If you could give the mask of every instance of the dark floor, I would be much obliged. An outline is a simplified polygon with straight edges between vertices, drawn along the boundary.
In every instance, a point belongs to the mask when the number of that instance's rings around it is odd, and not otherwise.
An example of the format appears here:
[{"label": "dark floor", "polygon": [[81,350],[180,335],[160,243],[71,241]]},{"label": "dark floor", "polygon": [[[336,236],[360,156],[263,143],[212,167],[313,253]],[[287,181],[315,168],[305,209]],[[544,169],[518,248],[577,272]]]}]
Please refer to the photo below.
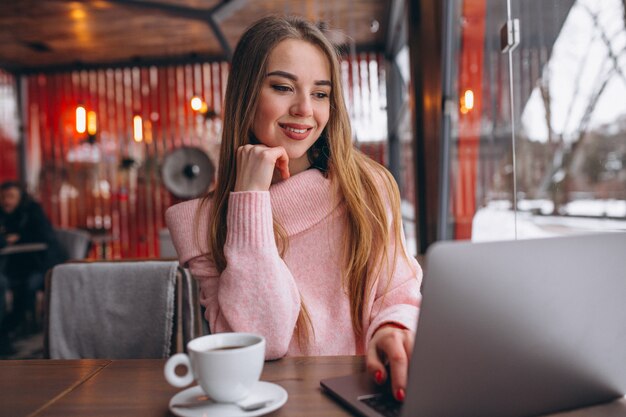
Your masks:
[{"label": "dark floor", "polygon": [[15,352],[11,354],[0,354],[0,359],[3,360],[26,359],[43,359],[43,338],[44,340],[43,332],[41,331],[29,335],[14,339],[12,342],[12,346]]},{"label": "dark floor", "polygon": [[[11,292],[7,291],[4,295],[6,308],[2,316],[4,320],[0,329],[0,360],[31,359],[44,359],[44,314],[43,310],[44,300],[44,295],[41,291],[37,293],[34,311],[30,311],[26,312],[24,317],[16,324],[10,318],[13,299]],[[13,329],[8,332],[7,328]]]}]

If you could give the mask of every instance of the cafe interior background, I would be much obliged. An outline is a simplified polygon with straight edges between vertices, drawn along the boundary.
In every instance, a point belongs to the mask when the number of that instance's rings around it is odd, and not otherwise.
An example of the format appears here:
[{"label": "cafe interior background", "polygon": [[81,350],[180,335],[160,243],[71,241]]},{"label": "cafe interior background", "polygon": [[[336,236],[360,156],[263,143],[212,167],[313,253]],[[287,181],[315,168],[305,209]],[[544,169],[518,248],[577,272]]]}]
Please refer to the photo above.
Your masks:
[{"label": "cafe interior background", "polygon": [[21,179],[57,228],[82,229],[90,234],[89,260],[152,259],[171,256],[163,215],[168,206],[201,194],[210,188],[219,149],[223,95],[233,48],[246,26],[267,13],[294,14],[328,22],[331,39],[341,47],[343,84],[357,147],[389,168],[400,185],[404,225],[410,251],[420,259],[434,241],[451,239],[494,240],[537,237],[587,232],[626,230],[626,0],[383,0],[92,0],[0,1],[0,181]]}]

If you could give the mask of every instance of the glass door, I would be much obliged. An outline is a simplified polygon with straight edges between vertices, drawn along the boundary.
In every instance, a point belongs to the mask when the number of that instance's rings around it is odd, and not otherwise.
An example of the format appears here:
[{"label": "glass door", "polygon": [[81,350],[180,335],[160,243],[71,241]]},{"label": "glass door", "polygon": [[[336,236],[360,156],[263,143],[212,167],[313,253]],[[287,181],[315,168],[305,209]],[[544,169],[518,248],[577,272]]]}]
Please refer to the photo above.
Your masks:
[{"label": "glass door", "polygon": [[[623,0],[541,0],[524,1],[490,0],[458,0],[447,3],[444,55],[444,137],[440,237],[450,239],[497,240],[549,236],[585,232],[626,230],[626,16]],[[519,45],[506,51],[506,22],[519,21]]]}]

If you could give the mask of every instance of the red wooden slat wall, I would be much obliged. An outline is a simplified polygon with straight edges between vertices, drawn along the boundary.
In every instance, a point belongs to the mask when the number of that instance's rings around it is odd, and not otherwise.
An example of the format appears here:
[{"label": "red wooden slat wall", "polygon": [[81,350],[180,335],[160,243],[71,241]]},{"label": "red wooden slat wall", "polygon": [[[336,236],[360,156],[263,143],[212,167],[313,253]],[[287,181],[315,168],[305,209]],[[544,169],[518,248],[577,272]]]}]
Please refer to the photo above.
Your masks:
[{"label": "red wooden slat wall", "polygon": [[[39,137],[40,141],[29,141],[29,155],[41,155],[35,166],[39,165],[41,172],[35,185],[37,195],[54,225],[62,227],[74,227],[91,230],[96,243],[90,255],[94,258],[138,258],[159,256],[158,231],[165,227],[163,214],[166,208],[178,201],[162,186],[160,170],[163,159],[171,149],[185,145],[196,146],[213,153],[220,133],[200,115],[193,113],[189,107],[189,101],[193,94],[203,94],[203,80],[208,80],[211,96],[204,98],[210,103],[221,102],[223,91],[220,83],[216,86],[210,83],[221,70],[221,64],[190,64],[183,66],[103,69],[56,74],[39,74],[26,77],[28,110],[27,119],[35,121],[27,126],[28,138]],[[78,104],[97,114],[97,132],[94,143],[90,142],[87,134],[78,134],[75,129],[75,110]],[[143,141],[135,142],[133,134],[133,118],[136,114],[143,119]],[[17,155],[10,160],[17,161]]]},{"label": "red wooden slat wall", "polygon": [[[161,181],[160,168],[164,158],[172,149],[185,145],[201,147],[216,162],[221,124],[220,120],[208,120],[191,110],[189,102],[194,94],[200,95],[219,115],[228,74],[229,64],[220,62],[161,67],[101,69],[55,74],[40,74],[27,76],[27,134],[30,139],[28,155],[40,172],[34,189],[55,226],[89,229],[97,242],[90,257],[107,259],[158,257],[158,231],[164,227],[164,210],[178,200],[165,189]],[[360,118],[385,117],[384,109],[362,101],[373,94],[368,90],[373,83],[363,79],[374,75],[363,62],[379,62],[378,83],[384,75],[380,69],[381,56],[374,54],[360,54],[344,61],[343,67],[346,96],[354,124]],[[78,134],[75,129],[75,109],[80,104],[97,113],[98,130],[92,145],[85,134]],[[4,123],[0,125],[1,176],[16,175],[16,145],[9,146],[3,136]],[[386,136],[361,146],[363,150],[381,163],[385,162]],[[136,114],[142,117],[144,128],[144,140],[136,143],[133,137],[133,118]],[[0,73],[0,95],[4,84],[12,85],[13,81]]]}]

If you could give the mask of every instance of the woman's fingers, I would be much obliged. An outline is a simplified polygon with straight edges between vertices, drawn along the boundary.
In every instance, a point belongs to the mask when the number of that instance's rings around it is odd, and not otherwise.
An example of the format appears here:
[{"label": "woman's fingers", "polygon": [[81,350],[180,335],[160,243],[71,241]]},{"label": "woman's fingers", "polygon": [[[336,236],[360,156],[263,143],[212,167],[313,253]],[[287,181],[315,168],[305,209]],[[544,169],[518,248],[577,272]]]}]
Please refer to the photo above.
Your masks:
[{"label": "woman's fingers", "polygon": [[384,363],[384,359],[379,354],[378,349],[375,343],[370,343],[366,357],[366,364],[367,372],[372,375],[374,379],[378,384],[382,384],[387,378],[387,374],[386,369]]},{"label": "woman's fingers", "polygon": [[[391,374],[391,381],[392,393],[398,401],[403,401],[405,396],[409,359],[402,340],[399,336],[398,338],[388,339],[385,340],[386,344],[383,348],[389,361],[389,366]],[[398,332],[403,332],[403,330],[398,330]]]},{"label": "woman's fingers", "polygon": [[277,171],[282,179],[286,179],[290,177],[289,168],[289,158],[286,151],[283,147],[275,147],[271,148],[264,145],[249,145],[240,146],[237,150],[237,176],[234,191],[267,191],[271,185],[275,170]]},{"label": "woman's fingers", "polygon": [[[413,339],[410,331],[396,328],[397,327],[382,327],[372,337],[366,359],[367,368],[369,372],[379,384],[386,380],[389,376],[391,380],[391,387],[393,396],[400,401],[404,401],[406,385],[408,376],[408,366],[413,344]],[[387,364],[391,375],[386,375],[385,363]]]},{"label": "woman's fingers", "polygon": [[278,157],[275,165],[281,175],[282,179],[287,179],[290,177],[289,166],[289,158],[286,151],[283,147],[277,147],[275,148],[269,148],[278,152]]}]

